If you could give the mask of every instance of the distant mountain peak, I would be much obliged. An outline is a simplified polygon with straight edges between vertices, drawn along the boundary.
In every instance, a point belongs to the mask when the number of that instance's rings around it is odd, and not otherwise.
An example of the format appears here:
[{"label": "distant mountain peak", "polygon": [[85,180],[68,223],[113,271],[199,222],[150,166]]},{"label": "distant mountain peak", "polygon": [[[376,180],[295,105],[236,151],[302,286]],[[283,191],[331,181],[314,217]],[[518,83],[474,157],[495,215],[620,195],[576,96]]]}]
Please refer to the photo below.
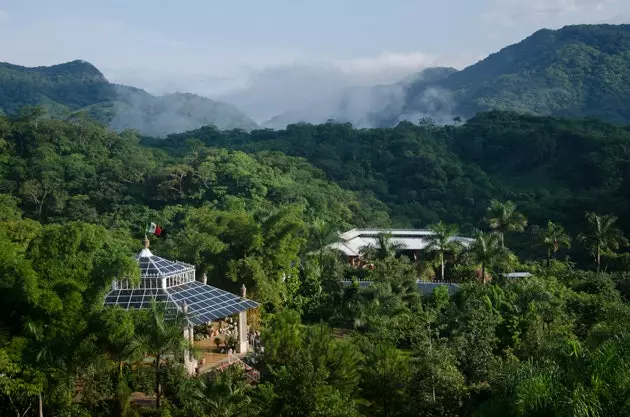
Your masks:
[{"label": "distant mountain peak", "polygon": [[83,60],[74,60],[69,62],[54,65],[46,67],[35,67],[35,69],[40,71],[49,75],[75,75],[81,77],[87,77],[104,82],[108,82],[103,73],[95,66],[87,61]]},{"label": "distant mountain peak", "polygon": [[231,105],[189,93],[177,93],[156,97],[141,89],[110,83],[98,68],[84,60],[76,60],[51,66],[27,67],[6,63],[0,63],[0,113],[15,114],[24,106],[40,105],[45,107],[52,117],[64,118],[76,111],[85,112],[92,117],[105,123],[115,130],[134,129],[145,135],[159,136],[191,130],[206,125],[213,125],[220,129],[242,129],[249,130],[257,127],[256,123],[242,112]]}]

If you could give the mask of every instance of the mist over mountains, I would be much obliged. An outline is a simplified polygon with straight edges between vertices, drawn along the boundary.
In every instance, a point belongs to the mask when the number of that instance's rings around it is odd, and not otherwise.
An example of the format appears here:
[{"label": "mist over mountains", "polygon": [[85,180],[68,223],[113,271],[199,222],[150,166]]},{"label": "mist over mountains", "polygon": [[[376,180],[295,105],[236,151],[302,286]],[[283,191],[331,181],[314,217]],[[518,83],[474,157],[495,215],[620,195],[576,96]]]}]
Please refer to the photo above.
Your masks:
[{"label": "mist over mountains", "polygon": [[336,66],[298,65],[270,68],[259,73],[243,88],[235,92],[213,96],[217,99],[234,105],[252,117],[261,127],[279,129],[296,122],[322,123],[331,119],[340,122],[349,122],[358,127],[374,127],[393,126],[404,120],[415,122],[427,117],[440,124],[449,124],[457,117],[467,119],[482,111],[497,109],[537,115],[551,115],[575,117],[591,116],[618,123],[630,123],[630,25],[569,25],[557,30],[539,30],[520,42],[508,46],[480,61],[459,71],[453,68],[422,68],[412,71],[376,75],[346,71]]},{"label": "mist over mountains", "polygon": [[[182,89],[158,96],[139,88],[112,83],[94,66],[84,61],[75,61],[54,66],[29,68],[0,62],[0,112],[14,114],[23,106],[43,105],[52,117],[63,118],[81,111],[117,130],[134,129],[145,135],[160,136],[192,130],[207,125],[213,125],[222,130],[267,128],[282,129],[290,124],[304,122],[317,124],[332,120],[351,123],[358,128],[394,126],[404,120],[414,122],[427,117],[440,124],[451,124],[456,117],[467,119],[482,111],[504,110],[530,114],[578,117],[590,116],[617,123],[630,123],[630,25],[578,25],[555,30],[540,30],[517,44],[508,46],[471,66],[460,70],[448,67],[430,67],[411,70],[409,66],[383,66],[374,71],[372,63],[357,63],[345,68],[341,65],[298,64],[268,68],[258,72],[244,85],[237,87],[237,77],[210,77],[173,84],[156,84],[150,73],[140,86],[153,85],[154,89],[164,93],[170,88]],[[186,92],[187,85],[207,92],[212,98]],[[420,59],[413,63],[415,68],[425,63]]]},{"label": "mist over mountains", "polygon": [[231,105],[189,93],[176,93],[156,96],[138,88],[110,83],[100,71],[90,63],[80,60],[47,67],[26,67],[0,62],[0,113],[15,114],[25,106],[42,106],[52,118],[64,118],[83,113],[106,124],[115,130],[134,129],[145,135],[154,136],[162,136],[173,133],[182,132],[208,125],[213,125],[220,129],[241,129],[250,130],[257,127],[256,123],[245,114]]},{"label": "mist over mountains", "polygon": [[[630,25],[614,25],[604,24],[567,26],[558,30],[539,30],[519,43],[511,45],[460,71],[450,68],[428,68],[409,75],[398,82],[376,85],[356,85],[339,88],[340,83],[323,85],[320,79],[302,79],[297,82],[278,85],[267,83],[266,96],[284,97],[295,94],[291,108],[263,123],[265,127],[280,129],[297,122],[323,123],[330,118],[340,122],[350,122],[357,127],[381,127],[394,126],[404,120],[415,122],[427,116],[440,124],[452,124],[454,117],[469,118],[482,111],[501,110],[537,115],[551,115],[575,117],[590,116],[617,123],[630,123]],[[301,92],[299,85],[313,90],[312,99],[300,103],[295,92]],[[243,108],[247,103],[244,96],[224,96],[225,100]],[[259,97],[257,89],[251,89],[249,97]],[[263,107],[264,101],[255,105]],[[284,85],[288,92],[281,90]]]},{"label": "mist over mountains", "polygon": [[[384,112],[393,113],[402,111],[405,101],[406,88],[413,81],[424,78],[424,70],[411,73],[399,70],[383,71],[365,74],[345,71],[332,65],[295,65],[269,68],[256,74],[246,87],[232,93],[215,96],[216,99],[233,104],[245,112],[262,126],[275,129],[284,128],[287,124],[299,122],[321,123],[332,118],[337,121],[350,122],[359,127],[372,127],[375,116]],[[434,78],[441,69],[431,69],[427,71]],[[445,71],[455,71],[453,68]]]}]

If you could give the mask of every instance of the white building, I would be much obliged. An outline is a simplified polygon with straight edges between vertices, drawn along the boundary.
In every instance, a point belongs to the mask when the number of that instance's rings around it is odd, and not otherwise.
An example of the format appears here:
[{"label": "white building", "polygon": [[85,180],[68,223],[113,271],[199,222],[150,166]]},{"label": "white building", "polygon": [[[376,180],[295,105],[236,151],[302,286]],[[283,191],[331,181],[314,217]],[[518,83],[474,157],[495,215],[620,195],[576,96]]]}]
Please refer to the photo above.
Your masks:
[{"label": "white building", "polygon": [[[428,238],[434,234],[430,230],[416,229],[405,230],[397,229],[353,229],[344,233],[340,233],[338,242],[332,243],[326,247],[338,251],[348,258],[349,263],[355,264],[362,256],[363,251],[369,247],[378,248],[378,235],[385,234],[390,236],[390,243],[396,246],[398,254],[408,256],[412,259],[417,259],[422,252],[427,250],[430,243]],[[452,239],[459,242],[464,247],[469,247],[474,241],[474,239],[455,235]]]}]

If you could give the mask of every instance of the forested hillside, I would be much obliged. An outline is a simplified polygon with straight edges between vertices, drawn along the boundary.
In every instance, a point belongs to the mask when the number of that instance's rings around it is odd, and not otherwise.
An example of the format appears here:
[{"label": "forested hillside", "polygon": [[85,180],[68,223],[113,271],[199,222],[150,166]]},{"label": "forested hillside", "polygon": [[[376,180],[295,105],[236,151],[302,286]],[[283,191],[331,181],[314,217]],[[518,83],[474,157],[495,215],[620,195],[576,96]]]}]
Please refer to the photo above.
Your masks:
[{"label": "forested hillside", "polygon": [[[627,239],[611,211],[624,209],[628,130],[594,121],[573,121],[498,113],[483,114],[459,128],[404,124],[395,129],[353,130],[348,125],[292,126],[286,131],[220,132],[211,128],[144,144],[132,133],[117,134],[82,117],[60,122],[22,111],[20,118],[0,117],[0,415],[33,416],[313,417],[450,416],[456,417],[627,416],[630,409],[630,319]],[[189,377],[180,362],[190,343],[182,337],[183,317],[168,317],[159,303],[137,312],[103,306],[103,296],[116,277],[138,278],[137,254],[148,221],[157,222],[164,230],[159,237],[151,236],[153,253],[194,264],[210,283],[235,293],[242,284],[261,306],[249,315],[251,329],[261,332],[261,345],[245,359],[259,372],[260,380],[253,384],[236,366]],[[322,248],[341,228],[389,225],[388,210],[398,221],[429,222],[434,237],[422,258],[395,257],[395,246],[386,234],[362,253],[366,268],[352,266]],[[445,286],[422,296],[416,279],[433,280],[440,277],[461,285],[450,296]],[[358,192],[342,189],[306,160],[264,148],[273,147],[303,155]],[[474,224],[480,226],[469,249],[457,245],[449,238]],[[504,278],[505,272],[530,271],[529,278]],[[374,194],[390,199],[388,208],[366,192],[373,186]],[[529,246],[529,256],[518,258],[512,248]],[[542,224],[540,230],[528,234],[527,221]],[[205,144],[240,146],[250,153]],[[519,198],[519,203],[493,200],[510,196]],[[371,281],[371,286],[360,287],[356,279]],[[230,340],[218,338],[216,349]]]},{"label": "forested hillside", "polygon": [[100,71],[92,65],[84,61],[74,61],[67,63],[46,67],[29,68],[0,62],[0,113],[15,114],[24,106],[43,106],[52,117],[65,118],[77,112],[83,112],[119,131],[129,128],[136,129],[144,134],[158,136],[190,130],[206,125],[214,125],[221,129],[251,129],[256,127],[256,123],[235,107],[192,94],[173,94],[157,97],[136,88],[109,83]]},{"label": "forested hillside", "polygon": [[[477,112],[497,109],[534,114],[579,117],[591,116],[618,123],[630,123],[630,25],[577,25],[555,30],[540,30],[521,42],[507,47],[491,55],[482,61],[434,82],[420,80],[412,84],[407,93],[406,104],[402,114],[410,115],[421,114],[438,117],[449,111],[452,116],[473,117]],[[389,113],[389,122],[384,114],[378,115],[384,123],[396,123],[400,114]]]},{"label": "forested hillside", "polygon": [[392,129],[353,129],[350,124],[293,125],[282,131],[220,132],[208,127],[153,143],[173,153],[185,148],[185,142],[193,137],[209,145],[255,152],[263,150],[274,150],[305,158],[345,188],[354,190],[363,195],[373,195],[388,205],[392,219],[398,225],[421,227],[442,220],[459,224],[465,231],[480,226],[479,221],[490,199],[495,198],[515,201],[530,220],[530,225],[542,225],[550,218],[556,218],[573,231],[579,230],[584,224],[583,214],[585,210],[610,212],[620,217],[623,227],[630,231],[630,224],[624,215],[630,210],[630,147],[630,129],[590,119],[578,120],[518,115],[513,113],[492,112],[481,114],[461,126],[436,126],[427,121],[420,126],[405,122]]}]

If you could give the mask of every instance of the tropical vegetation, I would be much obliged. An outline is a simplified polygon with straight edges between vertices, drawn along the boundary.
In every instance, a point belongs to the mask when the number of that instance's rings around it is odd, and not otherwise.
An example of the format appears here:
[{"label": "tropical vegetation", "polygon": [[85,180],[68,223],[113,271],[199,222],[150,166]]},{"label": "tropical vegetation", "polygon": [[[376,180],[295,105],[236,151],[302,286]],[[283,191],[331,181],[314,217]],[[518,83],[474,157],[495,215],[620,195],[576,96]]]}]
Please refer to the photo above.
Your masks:
[{"label": "tropical vegetation", "polygon": [[[486,416],[626,416],[630,407],[627,382],[630,375],[630,283],[626,218],[622,211],[629,203],[626,190],[628,129],[598,122],[529,117],[498,113],[484,114],[458,127],[403,124],[393,129],[355,130],[346,125],[292,126],[287,131],[223,132],[210,128],[162,140],[142,137],[131,131],[116,133],[81,116],[60,122],[26,110],[15,117],[0,118],[0,414],[23,416]],[[169,318],[157,302],[146,310],[128,311],[103,306],[103,297],[115,278],[140,279],[134,255],[141,249],[147,221],[157,222],[165,232],[150,243],[154,254],[195,264],[200,280],[205,273],[210,284],[235,293],[245,283],[250,297],[261,303],[250,326],[261,332],[262,347],[252,363],[261,376],[255,384],[238,367],[189,376],[179,360],[197,352],[182,336],[183,317]],[[418,259],[399,255],[401,247],[385,233],[366,251],[357,267],[322,247],[335,239],[335,232],[355,227],[397,227],[411,225],[432,230],[427,249]],[[421,292],[418,281],[446,280],[456,285]],[[454,244],[455,235],[475,238],[469,246]],[[505,152],[507,142],[520,152]]]}]

